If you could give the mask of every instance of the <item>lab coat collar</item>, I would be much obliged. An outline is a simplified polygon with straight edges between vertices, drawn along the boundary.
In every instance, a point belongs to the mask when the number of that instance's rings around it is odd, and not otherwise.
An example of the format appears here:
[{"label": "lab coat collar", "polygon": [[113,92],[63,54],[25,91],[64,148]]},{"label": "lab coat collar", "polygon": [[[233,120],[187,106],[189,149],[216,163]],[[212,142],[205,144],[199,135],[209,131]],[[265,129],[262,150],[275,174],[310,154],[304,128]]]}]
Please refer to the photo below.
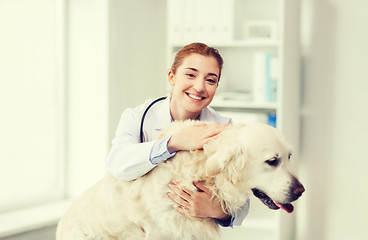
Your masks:
[{"label": "lab coat collar", "polygon": [[212,116],[208,108],[207,107],[201,111],[199,118],[200,121],[212,121]]}]

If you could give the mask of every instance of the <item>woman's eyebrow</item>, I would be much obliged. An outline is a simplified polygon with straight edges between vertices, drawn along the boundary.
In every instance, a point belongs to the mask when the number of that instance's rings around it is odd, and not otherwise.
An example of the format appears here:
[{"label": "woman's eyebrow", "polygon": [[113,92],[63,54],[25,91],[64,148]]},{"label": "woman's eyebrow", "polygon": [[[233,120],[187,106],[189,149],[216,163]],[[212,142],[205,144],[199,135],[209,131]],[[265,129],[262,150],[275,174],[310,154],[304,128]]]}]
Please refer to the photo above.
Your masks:
[{"label": "woman's eyebrow", "polygon": [[209,73],[206,75],[214,76],[218,78],[218,75],[214,73]]},{"label": "woman's eyebrow", "polygon": [[[192,67],[188,67],[184,69],[191,70],[197,72],[198,72],[198,69]],[[218,78],[218,75],[214,73],[209,73],[206,75],[213,76],[214,76]]]},{"label": "woman's eyebrow", "polygon": [[186,67],[188,68],[184,68],[186,69],[198,72],[199,71],[195,68],[191,67]]}]

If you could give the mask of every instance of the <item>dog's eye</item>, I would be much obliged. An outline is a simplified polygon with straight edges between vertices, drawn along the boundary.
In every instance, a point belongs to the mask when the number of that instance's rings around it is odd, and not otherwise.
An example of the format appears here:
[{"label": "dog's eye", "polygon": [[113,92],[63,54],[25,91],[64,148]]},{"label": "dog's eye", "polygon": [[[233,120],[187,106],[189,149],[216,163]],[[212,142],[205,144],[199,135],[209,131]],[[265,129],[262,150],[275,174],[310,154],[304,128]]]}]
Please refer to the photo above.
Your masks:
[{"label": "dog's eye", "polygon": [[279,164],[280,160],[279,158],[272,158],[272,159],[265,161],[269,166],[275,167]]},{"label": "dog's eye", "polygon": [[289,159],[291,159],[292,155],[292,153],[289,153],[288,158]]}]

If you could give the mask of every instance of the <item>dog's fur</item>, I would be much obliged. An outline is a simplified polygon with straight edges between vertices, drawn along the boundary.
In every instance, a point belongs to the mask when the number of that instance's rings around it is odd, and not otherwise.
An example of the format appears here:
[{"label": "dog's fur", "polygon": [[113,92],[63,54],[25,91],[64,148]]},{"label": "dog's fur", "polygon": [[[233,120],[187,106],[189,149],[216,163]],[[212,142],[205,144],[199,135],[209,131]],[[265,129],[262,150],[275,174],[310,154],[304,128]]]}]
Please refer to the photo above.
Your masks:
[{"label": "dog's fur", "polygon": [[[233,214],[244,204],[252,193],[252,189],[258,189],[276,202],[287,204],[297,199],[304,190],[302,186],[290,171],[289,163],[290,149],[284,138],[278,130],[262,123],[252,125],[232,125],[226,128],[220,135],[205,146],[203,150],[187,151],[180,151],[172,159],[160,164],[147,174],[140,178],[130,182],[119,180],[109,175],[85,192],[80,198],[75,201],[59,223],[57,231],[57,240],[141,240],[145,239],[156,240],[195,240],[211,240],[220,239],[218,226],[213,219],[206,219],[194,218],[177,212],[173,207],[173,202],[167,195],[169,182],[174,179],[178,180],[186,187],[194,190],[193,181],[204,181],[206,185],[220,201],[223,207]],[[193,121],[173,122],[159,137],[168,136],[198,122]]]}]

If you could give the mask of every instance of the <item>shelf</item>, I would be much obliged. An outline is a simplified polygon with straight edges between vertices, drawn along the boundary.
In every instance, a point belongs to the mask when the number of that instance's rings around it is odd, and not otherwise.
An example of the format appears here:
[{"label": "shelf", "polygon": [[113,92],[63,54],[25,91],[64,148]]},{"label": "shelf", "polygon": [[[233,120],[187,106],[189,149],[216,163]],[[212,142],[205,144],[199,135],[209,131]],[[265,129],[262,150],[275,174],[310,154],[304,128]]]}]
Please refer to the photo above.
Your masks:
[{"label": "shelf", "polygon": [[[178,49],[192,42],[202,42],[219,50],[225,62],[220,86],[210,106],[221,115],[231,118],[234,124],[264,123],[281,129],[290,142],[298,149],[299,141],[299,96],[300,86],[299,71],[300,67],[298,35],[299,31],[299,15],[294,13],[299,12],[299,1],[269,0],[221,0],[207,6],[209,11],[202,12],[205,1],[198,1],[193,5],[191,1],[181,0],[168,0],[168,58],[169,67]],[[275,211],[270,211],[258,200],[252,202],[249,214],[241,226],[230,228],[222,228],[223,239],[239,240],[250,239],[290,240],[294,239],[292,228],[295,220],[293,215],[287,217]],[[219,18],[213,19],[214,12]]]},{"label": "shelf", "polygon": [[259,111],[269,111],[276,112],[278,107],[277,103],[256,103],[247,101],[237,100],[226,100],[219,98],[214,98],[210,106],[214,108],[229,109],[239,109]]},{"label": "shelf", "polygon": [[[226,42],[206,42],[212,47],[218,48],[225,47],[247,47],[251,48],[256,47],[260,47],[275,48],[279,47],[279,46],[278,42],[272,41],[266,41],[268,40],[262,41],[263,40],[256,41],[236,40],[232,41]],[[180,48],[187,44],[188,44],[188,42],[184,42],[182,43],[172,43],[171,47],[172,46],[174,48]]]}]

